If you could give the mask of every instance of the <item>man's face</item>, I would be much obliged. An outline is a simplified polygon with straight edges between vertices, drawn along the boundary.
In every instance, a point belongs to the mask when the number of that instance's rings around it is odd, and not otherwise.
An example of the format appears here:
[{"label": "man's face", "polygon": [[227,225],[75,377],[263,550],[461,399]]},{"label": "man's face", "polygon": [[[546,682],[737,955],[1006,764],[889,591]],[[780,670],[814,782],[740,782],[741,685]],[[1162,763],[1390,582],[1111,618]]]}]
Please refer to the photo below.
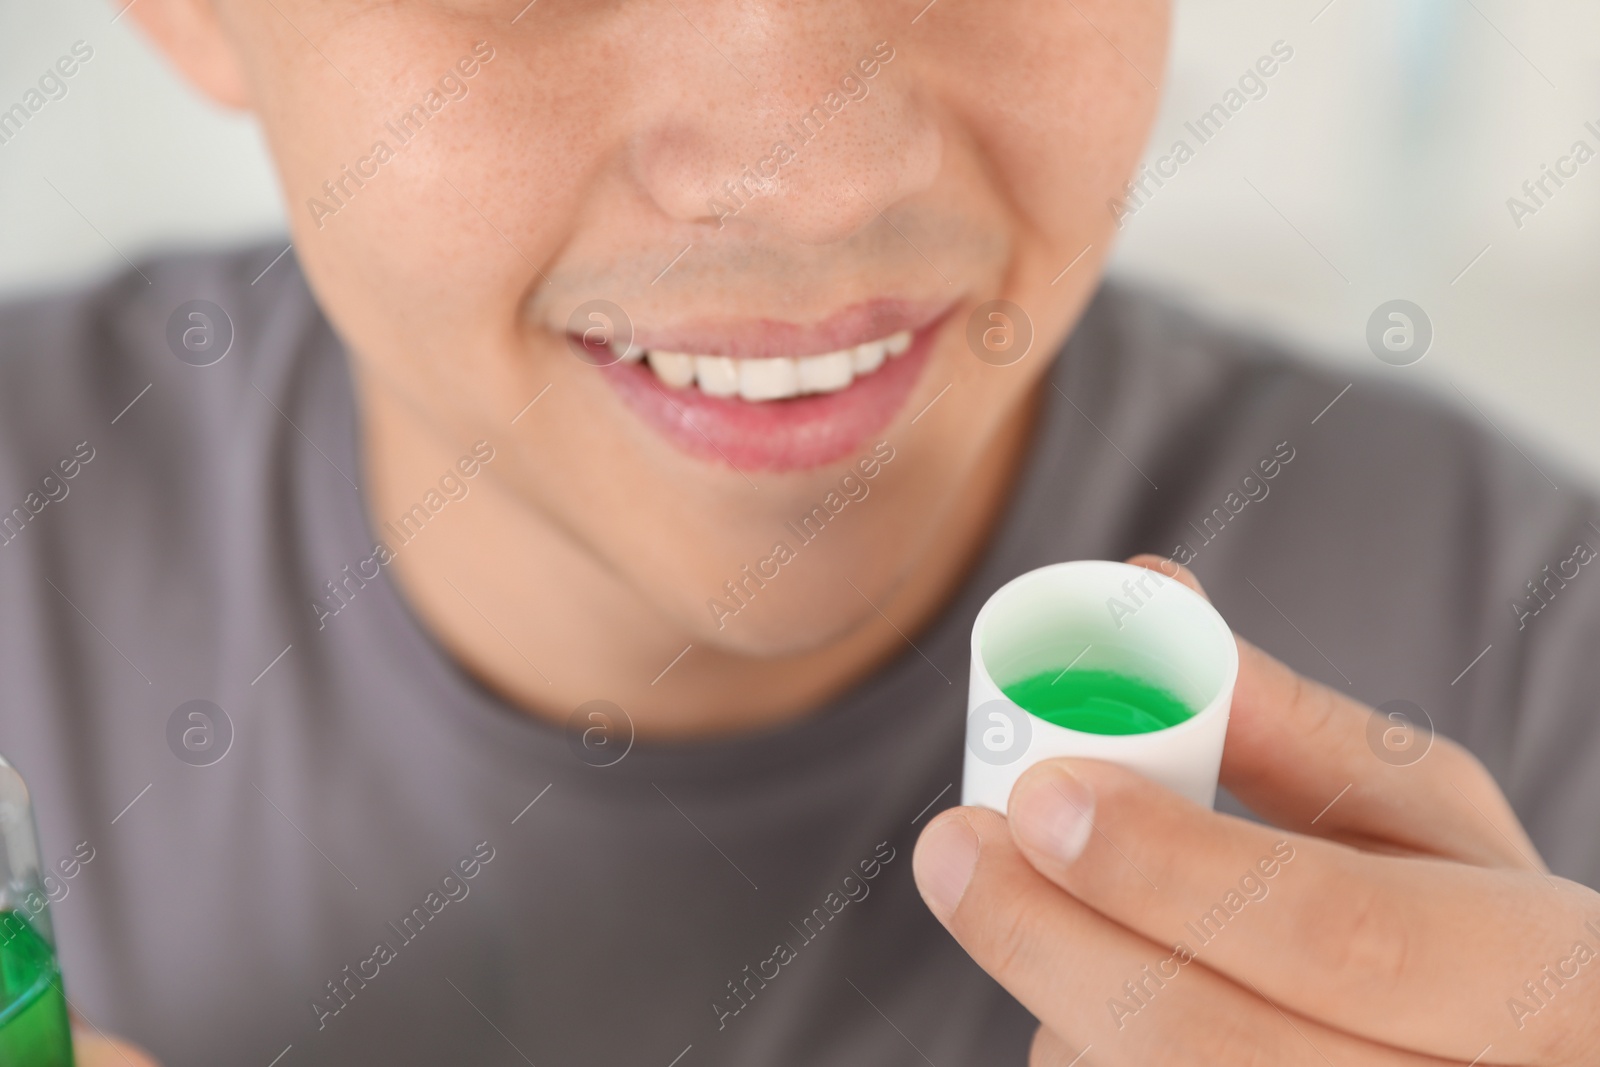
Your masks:
[{"label": "man's face", "polygon": [[[1134,167],[1153,116],[1168,24],[1166,0],[905,0],[535,0],[220,0],[220,13],[281,172],[298,256],[355,359],[366,403],[380,389],[449,449],[488,437],[498,453],[487,473],[529,511],[560,530],[647,607],[706,645],[768,656],[814,648],[860,625],[917,565],[918,553],[970,497],[973,466],[1007,426],[1017,427],[1052,353],[1092,291],[1115,226],[1107,204]],[[1022,308],[999,317],[974,313],[994,299]],[[630,333],[643,359],[616,359]],[[1032,329],[1031,350],[1018,362],[1015,339]]]}]

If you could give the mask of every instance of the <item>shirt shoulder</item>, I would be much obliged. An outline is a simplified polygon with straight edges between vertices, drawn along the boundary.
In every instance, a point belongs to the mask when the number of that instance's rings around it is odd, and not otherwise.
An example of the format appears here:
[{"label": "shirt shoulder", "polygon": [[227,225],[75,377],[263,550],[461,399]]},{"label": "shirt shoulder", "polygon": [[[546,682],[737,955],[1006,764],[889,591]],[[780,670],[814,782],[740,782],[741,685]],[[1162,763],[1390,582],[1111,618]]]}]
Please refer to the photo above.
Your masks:
[{"label": "shirt shoulder", "polygon": [[[1541,517],[1559,523],[1594,510],[1596,495],[1591,477],[1500,430],[1472,400],[1441,378],[1422,378],[1411,368],[1355,365],[1322,357],[1269,336],[1204,316],[1170,298],[1120,284],[1105,287],[1067,347],[1056,378],[1071,382],[1128,432],[1130,440],[1171,483],[1169,500],[1192,506],[1207,501],[1212,490],[1238,481],[1276,448],[1294,452],[1299,481],[1313,483],[1316,497],[1414,519],[1487,509],[1486,517],[1509,507],[1519,513],[1518,529]],[[1353,516],[1339,526],[1360,525]]]},{"label": "shirt shoulder", "polygon": [[0,486],[12,491],[36,479],[34,472],[54,465],[59,452],[86,440],[93,449],[114,442],[126,454],[142,453],[163,464],[215,427],[210,420],[215,404],[167,403],[158,419],[144,416],[162,396],[201,391],[213,400],[294,359],[321,319],[292,257],[266,247],[241,250],[166,255],[72,290],[12,298],[0,303]]}]

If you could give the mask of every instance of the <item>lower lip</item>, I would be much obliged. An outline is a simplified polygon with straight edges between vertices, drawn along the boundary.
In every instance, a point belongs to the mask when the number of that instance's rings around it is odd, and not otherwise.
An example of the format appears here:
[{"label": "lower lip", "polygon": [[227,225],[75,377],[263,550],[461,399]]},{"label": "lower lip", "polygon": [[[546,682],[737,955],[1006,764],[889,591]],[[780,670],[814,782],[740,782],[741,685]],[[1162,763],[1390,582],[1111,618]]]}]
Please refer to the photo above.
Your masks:
[{"label": "lower lip", "polygon": [[853,455],[894,419],[916,386],[943,322],[943,318],[916,332],[910,348],[900,357],[890,357],[877,371],[860,378],[843,391],[764,402],[709,396],[694,387],[674,391],[664,386],[644,361],[616,363],[600,369],[626,405],[675,446],[697,458],[726,464],[740,471],[795,471],[827,465]]}]

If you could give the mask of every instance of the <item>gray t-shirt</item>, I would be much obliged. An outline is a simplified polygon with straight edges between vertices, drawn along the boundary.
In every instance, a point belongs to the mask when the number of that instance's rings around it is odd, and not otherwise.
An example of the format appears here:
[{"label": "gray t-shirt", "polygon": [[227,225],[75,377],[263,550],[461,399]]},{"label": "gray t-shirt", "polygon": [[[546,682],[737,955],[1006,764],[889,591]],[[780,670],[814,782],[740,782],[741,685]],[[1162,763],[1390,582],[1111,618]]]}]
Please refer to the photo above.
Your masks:
[{"label": "gray t-shirt", "polygon": [[[1600,885],[1600,576],[1572,561],[1600,542],[1593,499],[1556,466],[1531,460],[1469,417],[1376,378],[1338,377],[1113,285],[1099,294],[1057,361],[1027,468],[987,551],[938,620],[862,686],[793,726],[728,741],[634,747],[614,766],[474,684],[421,627],[382,568],[335,602],[325,584],[371,558],[378,535],[363,512],[352,389],[345,355],[292,260],[264,251],[163,259],[83,293],[0,308],[0,671],[0,748],[25,774],[35,795],[69,997],[94,1024],[140,1041],[171,1067],[341,1065],[1021,1064],[1034,1026],[1027,1013],[968,959],[919,902],[909,865],[917,830],[959,793],[970,621],[990,591],[1020,572],[1049,562],[1157,551],[1186,556],[1234,627],[1299,670],[1376,705],[1406,699],[1484,759],[1557,872]],[[202,299],[232,319],[231,350],[207,367],[223,340],[181,306]]]}]

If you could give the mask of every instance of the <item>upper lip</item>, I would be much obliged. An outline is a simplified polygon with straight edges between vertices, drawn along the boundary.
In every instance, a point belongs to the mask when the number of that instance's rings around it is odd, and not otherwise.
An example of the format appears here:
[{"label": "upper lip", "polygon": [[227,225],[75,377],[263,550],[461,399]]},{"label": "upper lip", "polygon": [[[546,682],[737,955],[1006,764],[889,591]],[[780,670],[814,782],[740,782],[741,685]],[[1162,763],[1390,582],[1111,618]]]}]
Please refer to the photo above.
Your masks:
[{"label": "upper lip", "polygon": [[918,331],[938,320],[954,302],[946,300],[877,299],[847,307],[818,322],[803,324],[767,319],[707,319],[657,326],[635,324],[633,344],[643,349],[740,358],[798,358],[845,350],[907,330]]}]

